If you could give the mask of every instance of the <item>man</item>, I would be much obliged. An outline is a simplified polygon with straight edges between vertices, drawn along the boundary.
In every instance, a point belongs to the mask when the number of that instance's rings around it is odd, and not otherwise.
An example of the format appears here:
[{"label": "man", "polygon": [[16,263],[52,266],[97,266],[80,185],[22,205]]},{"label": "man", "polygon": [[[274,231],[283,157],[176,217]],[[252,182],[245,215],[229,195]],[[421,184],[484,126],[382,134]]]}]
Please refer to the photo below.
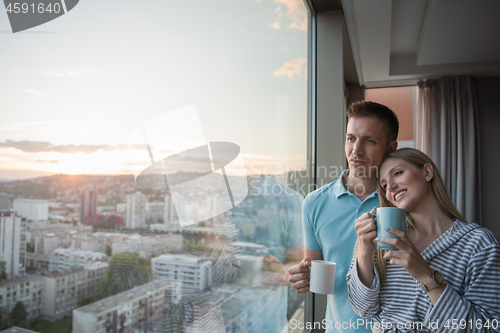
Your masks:
[{"label": "man", "polygon": [[[303,230],[301,220],[303,196],[289,187],[266,175],[249,177],[249,194],[238,206],[225,214],[234,225],[237,237],[231,244],[239,247],[233,251],[239,261],[239,287],[237,292],[227,297],[228,301],[221,306],[224,316],[224,323],[228,331],[271,333],[288,332],[287,312],[298,308],[300,296],[289,288],[288,273],[288,268],[299,263],[303,257],[304,250],[303,243]],[[242,321],[240,314],[247,318]],[[219,273],[225,274],[225,270]]]},{"label": "man", "polygon": [[289,279],[296,291],[301,294],[309,291],[309,268],[311,260],[324,260],[336,262],[336,277],[334,295],[328,295],[326,319],[326,332],[371,332],[370,325],[354,313],[351,307],[347,292],[346,275],[348,271],[357,237],[354,227],[356,218],[378,206],[379,202],[376,191],[379,163],[385,154],[397,148],[397,139],[399,124],[397,117],[389,108],[377,103],[361,101],[352,104],[347,110],[348,122],[345,146],[345,153],[348,161],[349,169],[343,172],[340,179],[309,194],[303,202],[303,218],[305,237],[305,257],[299,265],[292,266],[289,270]]}]

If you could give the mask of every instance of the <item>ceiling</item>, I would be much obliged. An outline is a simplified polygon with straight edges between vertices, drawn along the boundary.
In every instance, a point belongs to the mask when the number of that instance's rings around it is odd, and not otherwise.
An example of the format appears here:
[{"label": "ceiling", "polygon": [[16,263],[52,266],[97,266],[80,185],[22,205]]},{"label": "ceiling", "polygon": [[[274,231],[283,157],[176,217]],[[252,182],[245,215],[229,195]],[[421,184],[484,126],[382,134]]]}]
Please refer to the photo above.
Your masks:
[{"label": "ceiling", "polygon": [[[448,75],[500,76],[500,0],[345,0],[341,0],[345,18],[357,74],[357,82],[346,83],[359,83],[368,87],[396,86],[412,84],[421,79]],[[322,1],[313,1],[317,11],[338,9],[339,0]]]}]

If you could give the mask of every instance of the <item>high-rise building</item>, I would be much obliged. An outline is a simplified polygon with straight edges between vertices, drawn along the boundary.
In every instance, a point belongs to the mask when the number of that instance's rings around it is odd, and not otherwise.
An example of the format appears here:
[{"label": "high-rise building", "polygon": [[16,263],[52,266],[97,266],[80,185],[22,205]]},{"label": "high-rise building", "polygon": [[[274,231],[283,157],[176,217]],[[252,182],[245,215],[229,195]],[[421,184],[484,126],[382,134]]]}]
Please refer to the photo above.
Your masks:
[{"label": "high-rise building", "polygon": [[15,199],[13,203],[13,210],[17,212],[17,215],[24,217],[29,221],[44,221],[48,220],[49,205],[47,200],[20,199]]},{"label": "high-rise building", "polygon": [[118,214],[123,213],[125,214],[127,209],[127,204],[125,203],[118,203],[116,206],[116,211]]},{"label": "high-rise building", "polygon": [[5,193],[0,193],[0,211],[9,211],[10,209],[10,198],[9,194]]},{"label": "high-rise building", "polygon": [[26,238],[26,219],[22,217],[17,216],[15,212],[0,212],[0,259],[4,264],[6,277],[10,278],[24,274],[25,266]]},{"label": "high-rise building", "polygon": [[125,227],[133,229],[139,228],[146,224],[146,218],[147,214],[146,209],[147,198],[141,192],[137,192],[127,196],[127,210],[125,222]]},{"label": "high-rise building", "polygon": [[146,204],[147,217],[146,221],[148,225],[149,224],[163,223],[164,219],[165,203],[163,202],[151,202]]},{"label": "high-rise building", "polygon": [[97,192],[98,192],[96,187],[90,187],[83,190],[81,202],[81,206],[80,221],[83,224],[91,225],[95,225],[98,223],[97,216]]}]

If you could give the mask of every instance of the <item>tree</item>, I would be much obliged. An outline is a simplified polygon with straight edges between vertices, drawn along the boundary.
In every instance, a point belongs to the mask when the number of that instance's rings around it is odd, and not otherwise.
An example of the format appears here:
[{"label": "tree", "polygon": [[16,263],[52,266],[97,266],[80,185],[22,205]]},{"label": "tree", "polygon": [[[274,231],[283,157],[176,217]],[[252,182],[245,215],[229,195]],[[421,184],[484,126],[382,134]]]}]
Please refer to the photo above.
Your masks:
[{"label": "tree", "polygon": [[108,263],[109,265],[109,269],[103,278],[99,283],[98,288],[103,297],[107,297],[146,283],[152,281],[152,272],[150,260],[140,257],[138,253],[123,252],[114,255]]},{"label": "tree", "polygon": [[105,252],[106,250],[106,254],[109,258],[112,254],[112,250],[111,246],[107,245],[106,244],[106,248]]},{"label": "tree", "polygon": [[0,261],[0,279],[7,279],[6,270],[6,262],[2,261]]},{"label": "tree", "polygon": [[82,300],[79,305],[81,307],[85,306],[86,305],[90,304],[94,302],[94,299],[92,297],[88,297],[83,299]]},{"label": "tree", "polygon": [[7,310],[3,307],[0,307],[0,330],[4,330],[8,328],[9,327],[8,322],[8,314]]},{"label": "tree", "polygon": [[34,253],[32,252],[34,252],[34,248],[31,244],[30,242],[26,242],[26,252]]},{"label": "tree", "polygon": [[27,321],[27,318],[28,314],[23,303],[19,300],[15,305],[10,314],[10,323],[14,326],[16,326]]}]

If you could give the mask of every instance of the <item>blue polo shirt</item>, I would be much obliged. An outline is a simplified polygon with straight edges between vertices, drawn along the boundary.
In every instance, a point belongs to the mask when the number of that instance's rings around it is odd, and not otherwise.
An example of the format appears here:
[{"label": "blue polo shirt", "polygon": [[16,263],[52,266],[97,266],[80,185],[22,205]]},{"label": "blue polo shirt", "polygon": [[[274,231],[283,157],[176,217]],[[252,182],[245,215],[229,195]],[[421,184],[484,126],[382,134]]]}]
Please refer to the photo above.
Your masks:
[{"label": "blue polo shirt", "polygon": [[303,208],[303,215],[305,239],[305,245],[307,249],[316,250],[321,250],[324,260],[336,262],[336,274],[334,294],[327,296],[326,333],[363,332],[371,332],[371,326],[366,322],[371,319],[363,319],[353,312],[348,296],[346,278],[352,258],[357,237],[354,227],[356,219],[365,212],[369,212],[374,208],[379,207],[379,202],[376,190],[362,201],[353,194],[346,190],[341,179],[349,175],[349,170],[345,170],[339,179],[309,194],[304,201]]}]

